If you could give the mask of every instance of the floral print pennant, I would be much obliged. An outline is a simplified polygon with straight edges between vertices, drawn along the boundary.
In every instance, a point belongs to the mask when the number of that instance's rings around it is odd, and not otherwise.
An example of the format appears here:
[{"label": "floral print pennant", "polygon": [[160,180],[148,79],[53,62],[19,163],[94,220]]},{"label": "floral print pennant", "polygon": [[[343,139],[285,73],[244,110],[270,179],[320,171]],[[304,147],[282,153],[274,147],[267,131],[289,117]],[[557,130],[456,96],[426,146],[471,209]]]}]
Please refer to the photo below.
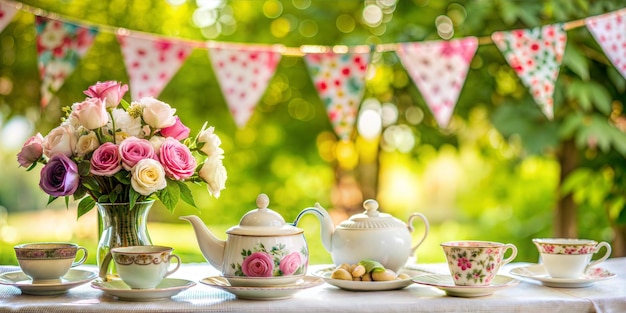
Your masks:
[{"label": "floral print pennant", "polygon": [[358,108],[365,89],[365,78],[367,69],[370,59],[370,53],[316,53],[306,54],[304,58],[315,87],[325,106],[330,120],[335,132],[341,140],[345,140],[349,139],[353,131],[358,112]]},{"label": "floral print pennant", "polygon": [[216,47],[209,47],[209,56],[219,84],[231,114],[237,126],[244,127],[252,115],[257,104],[265,92],[281,58],[281,53],[263,47],[247,46],[221,43]]},{"label": "floral print pennant", "polygon": [[16,7],[5,3],[0,2],[0,32],[2,32],[6,26],[10,23],[17,12],[18,11]]},{"label": "floral print pennant", "polygon": [[137,101],[144,97],[157,97],[173,77],[192,51],[193,47],[181,41],[169,39],[153,37],[139,37],[135,36],[131,38],[124,36],[118,35],[117,38],[120,45],[129,78],[129,82],[132,100]]},{"label": "floral print pennant", "polygon": [[611,13],[585,19],[586,26],[603,50],[607,56],[624,78],[626,78],[626,9],[622,9]]},{"label": "floral print pennant", "polygon": [[74,70],[78,62],[92,45],[95,35],[99,32],[94,28],[88,28],[69,23],[38,16],[36,16],[36,22],[38,65],[40,75],[42,79],[41,92],[41,103],[42,107],[47,106],[54,93],[59,90],[67,78]]},{"label": "floral print pennant", "polygon": [[447,127],[468,72],[470,64],[478,46],[478,41],[476,37],[467,37],[467,38],[448,41],[434,41],[419,43],[400,43],[396,52],[399,58],[420,91],[427,105],[433,114],[440,127]]},{"label": "floral print pennant", "polygon": [[543,112],[549,119],[553,119],[553,103],[554,86],[558,76],[566,43],[566,34],[562,24],[556,24],[536,28],[503,32],[496,32],[492,34],[492,39],[502,53],[509,64],[516,72],[522,81],[530,90],[531,94]]}]

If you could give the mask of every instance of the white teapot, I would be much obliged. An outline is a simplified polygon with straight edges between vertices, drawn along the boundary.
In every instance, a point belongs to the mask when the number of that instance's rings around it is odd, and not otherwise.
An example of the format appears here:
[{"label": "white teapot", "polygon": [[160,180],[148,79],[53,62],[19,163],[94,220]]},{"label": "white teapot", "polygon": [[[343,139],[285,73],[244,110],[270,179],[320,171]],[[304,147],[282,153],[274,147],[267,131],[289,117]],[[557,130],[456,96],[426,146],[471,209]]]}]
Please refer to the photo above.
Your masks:
[{"label": "white teapot", "polygon": [[221,271],[224,277],[234,286],[263,286],[282,285],[292,283],[303,277],[307,271],[309,254],[303,230],[285,222],[282,216],[276,212],[268,208],[269,202],[268,195],[260,194],[256,201],[258,208],[247,213],[241,218],[239,225],[230,228],[225,232],[229,235],[226,241],[218,239],[204,224],[201,219],[196,216],[183,216],[179,218],[192,223],[201,252],[206,260],[217,269]]},{"label": "white teapot", "polygon": [[[331,253],[334,264],[338,266],[344,263],[354,264],[364,259],[369,259],[377,261],[387,268],[397,272],[405,265],[410,256],[414,255],[416,250],[425,239],[429,230],[429,222],[422,213],[412,213],[406,223],[388,214],[379,212],[377,201],[370,199],[363,203],[365,212],[351,216],[348,220],[343,221],[335,228],[328,212],[318,204],[313,207],[303,210],[296,218],[294,225],[296,225],[301,217],[306,214],[314,214],[321,222],[321,235],[322,243],[326,250]],[[416,244],[412,245],[413,220],[419,217],[424,223],[424,234]]]}]

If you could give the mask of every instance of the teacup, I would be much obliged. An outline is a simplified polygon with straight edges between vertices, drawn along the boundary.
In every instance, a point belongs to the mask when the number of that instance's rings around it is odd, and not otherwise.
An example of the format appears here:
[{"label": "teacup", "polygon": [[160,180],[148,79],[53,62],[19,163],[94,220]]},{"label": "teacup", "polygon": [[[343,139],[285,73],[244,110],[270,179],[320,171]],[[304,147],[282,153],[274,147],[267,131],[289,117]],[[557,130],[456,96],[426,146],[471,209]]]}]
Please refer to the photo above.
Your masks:
[{"label": "teacup", "polygon": [[[445,242],[441,244],[445,254],[451,275],[455,284],[461,286],[484,286],[489,285],[497,273],[500,267],[512,261],[517,256],[517,249],[515,245],[496,242],[480,241],[453,241],[451,242]],[[511,250],[511,254],[508,258],[504,259],[505,252],[509,249]]]},{"label": "teacup", "polygon": [[[610,255],[612,250],[610,245],[606,242],[597,242],[593,240],[581,239],[550,238],[532,239],[539,251],[542,262],[551,278],[579,278],[590,268],[606,260]],[[606,251],[604,255],[595,261],[591,261],[593,255],[599,251],[601,247],[605,247]]]},{"label": "teacup", "polygon": [[[144,246],[133,246],[112,248],[103,260],[100,270],[99,276],[105,280],[108,266],[112,259],[114,262],[119,275],[123,282],[133,289],[153,289],[166,277],[178,270],[181,264],[181,260],[178,255],[172,254],[173,248],[169,247],[152,245],[146,245]],[[178,261],[175,267],[170,270],[170,261],[175,258]]]},{"label": "teacup", "polygon": [[[34,283],[40,283],[60,280],[71,268],[83,264],[87,258],[88,254],[87,249],[72,243],[65,243],[46,242],[42,243],[27,243],[14,246],[17,260],[22,272],[31,278]],[[78,250],[83,250],[83,255],[81,259],[75,261]]]}]

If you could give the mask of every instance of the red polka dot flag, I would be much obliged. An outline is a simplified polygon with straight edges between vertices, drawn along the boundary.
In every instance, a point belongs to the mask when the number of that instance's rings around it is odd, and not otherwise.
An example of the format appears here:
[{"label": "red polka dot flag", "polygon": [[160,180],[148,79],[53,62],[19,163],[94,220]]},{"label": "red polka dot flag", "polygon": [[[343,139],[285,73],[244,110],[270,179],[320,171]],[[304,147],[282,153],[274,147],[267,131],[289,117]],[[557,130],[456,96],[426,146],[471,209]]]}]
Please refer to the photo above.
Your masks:
[{"label": "red polka dot flag", "polygon": [[620,73],[626,78],[626,9],[622,9],[614,12],[595,17],[587,18],[585,21],[586,26],[599,44],[609,59]]},{"label": "red polka dot flag", "polygon": [[16,7],[3,3],[0,2],[0,32],[9,24],[17,12],[18,11]]}]

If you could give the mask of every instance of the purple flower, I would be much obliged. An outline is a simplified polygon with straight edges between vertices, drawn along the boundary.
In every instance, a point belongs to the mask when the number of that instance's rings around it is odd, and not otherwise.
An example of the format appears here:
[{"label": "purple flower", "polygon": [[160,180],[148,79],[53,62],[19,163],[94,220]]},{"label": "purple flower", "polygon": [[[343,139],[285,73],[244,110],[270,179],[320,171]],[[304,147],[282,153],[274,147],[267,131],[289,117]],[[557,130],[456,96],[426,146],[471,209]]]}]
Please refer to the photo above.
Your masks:
[{"label": "purple flower", "polygon": [[47,163],[42,169],[40,175],[40,186],[44,192],[55,197],[72,195],[79,186],[80,178],[77,165],[68,157],[60,153],[52,156]]}]

